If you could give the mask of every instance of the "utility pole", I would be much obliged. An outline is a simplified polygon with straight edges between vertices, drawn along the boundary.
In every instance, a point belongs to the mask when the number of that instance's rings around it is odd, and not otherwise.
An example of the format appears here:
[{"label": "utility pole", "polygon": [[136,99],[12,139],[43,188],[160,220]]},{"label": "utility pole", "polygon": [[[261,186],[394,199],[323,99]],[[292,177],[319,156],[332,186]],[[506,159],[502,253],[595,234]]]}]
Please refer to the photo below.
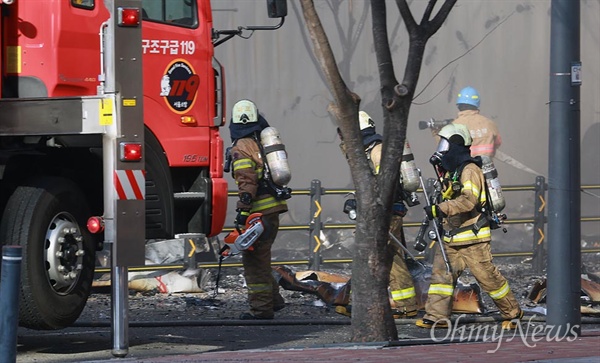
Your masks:
[{"label": "utility pole", "polygon": [[549,146],[548,211],[548,253],[547,324],[554,336],[579,335],[581,331],[580,295],[581,291],[581,231],[580,218],[581,214],[580,173],[580,89],[581,81],[580,42],[580,1],[566,0],[552,0],[551,5],[550,72]]}]

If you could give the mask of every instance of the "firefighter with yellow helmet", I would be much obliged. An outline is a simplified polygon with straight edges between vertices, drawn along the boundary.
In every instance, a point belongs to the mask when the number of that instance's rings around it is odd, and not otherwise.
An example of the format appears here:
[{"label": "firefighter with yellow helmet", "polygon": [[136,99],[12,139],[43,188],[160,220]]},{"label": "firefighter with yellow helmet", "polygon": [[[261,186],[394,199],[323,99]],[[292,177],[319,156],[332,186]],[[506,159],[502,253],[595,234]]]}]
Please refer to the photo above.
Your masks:
[{"label": "firefighter with yellow helmet", "polygon": [[[261,134],[269,133],[272,137],[273,131],[267,121],[259,112],[255,104],[249,100],[240,100],[233,106],[231,122],[229,126],[231,137],[233,144],[228,153],[233,167],[232,174],[237,185],[239,198],[236,204],[237,215],[235,222],[237,226],[244,226],[249,215],[256,212],[262,213],[262,222],[264,226],[264,231],[253,245],[253,250],[242,250],[242,259],[247,287],[250,311],[241,314],[240,319],[273,319],[275,311],[282,309],[285,305],[284,299],[279,292],[279,286],[272,275],[271,262],[271,248],[277,235],[279,227],[279,214],[289,211],[285,199],[289,198],[289,193],[285,194],[285,189],[274,185],[271,176],[265,172],[269,167],[266,162],[265,150],[261,142]],[[271,169],[271,174],[281,175],[280,171],[287,167],[287,159],[284,167],[276,171]],[[289,181],[289,167],[283,179]],[[275,151],[282,152],[282,146]]]},{"label": "firefighter with yellow helmet", "polygon": [[482,209],[487,207],[486,185],[482,171],[480,157],[472,158],[470,148],[472,141],[469,131],[465,125],[452,123],[439,130],[440,140],[436,151],[430,160],[436,169],[444,187],[442,202],[425,207],[425,211],[429,219],[443,218],[443,246],[451,269],[449,273],[439,247],[435,253],[428,297],[425,307],[426,313],[423,319],[417,320],[416,325],[425,328],[441,328],[448,327],[450,314],[452,310],[453,291],[459,277],[465,268],[469,269],[484,291],[488,293],[499,310],[503,320],[502,329],[508,330],[516,328],[517,320],[522,319],[523,313],[507,282],[492,261],[491,246],[491,229]]},{"label": "firefighter with yellow helmet", "polygon": [[[405,254],[402,248],[390,239],[388,245],[394,254],[389,283],[391,297],[393,301],[392,308],[393,317],[397,319],[416,316],[418,309],[415,290],[412,277],[405,263]],[[399,186],[400,191],[395,199],[392,210],[393,214],[390,223],[390,233],[405,245],[405,240],[402,222],[407,210],[402,198],[408,193],[416,191],[416,187],[412,190],[403,189],[404,184],[410,189],[413,185],[418,186],[418,178],[416,184],[412,176],[419,176],[408,168],[416,169],[408,143],[406,141],[404,155],[411,155],[403,157],[403,163],[401,167],[401,176],[404,176],[405,182]],[[376,176],[380,171],[382,144],[382,136],[376,132],[375,124],[369,115],[363,111],[359,111],[359,122],[365,153],[372,171]],[[350,316],[350,309],[346,306],[337,306],[335,312]],[[340,146],[345,155],[345,147],[342,139]]]}]

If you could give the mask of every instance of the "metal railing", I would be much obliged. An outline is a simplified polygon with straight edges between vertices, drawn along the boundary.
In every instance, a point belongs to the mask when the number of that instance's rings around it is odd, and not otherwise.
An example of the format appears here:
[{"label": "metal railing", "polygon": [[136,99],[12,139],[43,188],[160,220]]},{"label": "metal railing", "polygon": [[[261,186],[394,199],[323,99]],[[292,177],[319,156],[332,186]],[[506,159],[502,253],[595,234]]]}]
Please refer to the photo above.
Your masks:
[{"label": "metal railing", "polygon": [[[274,260],[271,265],[308,265],[310,269],[319,270],[322,264],[337,264],[352,263],[352,258],[323,258],[323,241],[321,241],[321,232],[325,230],[334,230],[355,229],[355,223],[323,223],[322,218],[322,197],[336,195],[344,195],[354,192],[354,189],[334,188],[322,188],[320,179],[311,181],[310,189],[294,190],[292,196],[310,196],[310,218],[307,224],[280,225],[280,231],[309,231],[307,258]],[[534,192],[534,216],[522,218],[510,218],[503,222],[508,225],[525,224],[531,224],[533,228],[532,241],[532,249],[527,251],[495,252],[493,257],[531,257],[532,268],[537,272],[543,272],[546,255],[545,244],[545,226],[547,219],[545,214],[547,185],[543,176],[537,176],[533,185],[508,185],[502,187],[503,192]],[[185,264],[171,264],[136,266],[129,267],[129,271],[174,270],[189,267]],[[205,268],[215,268],[219,266],[216,260],[212,262],[198,262],[196,267]],[[406,229],[421,227],[421,221],[413,221],[405,220],[403,225]],[[600,216],[582,216],[580,222],[600,222]],[[223,267],[242,267],[241,262],[234,262],[226,259],[222,264]],[[415,258],[427,259],[432,257],[432,245],[431,243],[425,253]],[[600,185],[583,185],[580,190],[600,190]],[[600,253],[600,248],[584,248],[581,253]],[[237,198],[237,191],[229,191],[228,195],[232,198]],[[110,268],[96,268],[96,272],[109,272]],[[226,233],[233,230],[233,226],[226,226],[222,232]],[[420,188],[417,192],[423,192]]]},{"label": "metal railing", "polygon": [[[344,195],[354,192],[354,189],[332,188],[323,188],[320,180],[314,179],[311,183],[310,189],[294,190],[291,195],[298,196],[310,196],[310,220],[308,224],[286,225],[280,226],[280,231],[309,230],[308,247],[308,259],[281,261],[274,261],[274,264],[308,264],[310,269],[319,270],[322,263],[352,263],[352,258],[330,259],[324,259],[322,255],[323,243],[320,238],[322,230],[335,229],[355,229],[355,223],[322,223],[322,197],[328,195]],[[494,257],[515,257],[524,256],[531,257],[532,268],[537,272],[542,272],[544,268],[546,255],[545,244],[545,226],[547,219],[545,214],[546,206],[546,192],[548,188],[544,176],[537,176],[533,185],[509,185],[501,187],[503,192],[530,191],[534,193],[534,215],[526,218],[510,218],[503,222],[508,225],[515,224],[529,224],[533,225],[532,249],[527,251],[521,251],[494,253]],[[407,228],[417,228],[421,226],[421,221],[406,221],[402,224]],[[600,216],[581,217],[580,222],[600,222]],[[581,253],[600,253],[600,248],[583,248]],[[581,190],[600,189],[600,185],[582,185]],[[431,243],[425,254],[418,258],[431,258]],[[238,195],[236,191],[230,191],[229,196],[234,198]],[[233,226],[226,226],[225,232],[233,230]],[[229,266],[235,266],[238,264],[223,264]],[[200,264],[206,267],[209,264]],[[417,192],[423,192],[420,188]]]}]

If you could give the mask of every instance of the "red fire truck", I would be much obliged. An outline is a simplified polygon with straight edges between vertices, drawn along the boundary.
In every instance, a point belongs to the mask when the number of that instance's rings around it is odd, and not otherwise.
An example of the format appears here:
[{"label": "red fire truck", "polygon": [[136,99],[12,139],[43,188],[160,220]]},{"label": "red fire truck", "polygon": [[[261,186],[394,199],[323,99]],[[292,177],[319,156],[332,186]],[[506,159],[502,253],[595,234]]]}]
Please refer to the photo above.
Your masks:
[{"label": "red fire truck", "polygon": [[[108,18],[119,17],[118,26],[141,26],[141,63],[143,80],[121,75],[116,81],[117,87],[133,83],[143,91],[143,96],[123,99],[123,125],[127,125],[126,108],[143,102],[143,139],[134,132],[131,138],[143,140],[143,147],[133,142],[120,142],[121,163],[144,157],[145,170],[108,170],[114,176],[116,193],[119,199],[145,200],[145,239],[164,240],[183,234],[213,236],[222,231],[227,207],[227,184],[223,176],[223,141],[219,132],[225,121],[225,89],[223,68],[214,57],[214,47],[244,31],[278,29],[287,12],[285,0],[266,0],[269,17],[281,17],[279,26],[242,27],[220,31],[213,29],[210,0],[142,0],[142,9],[128,8],[112,16],[102,0],[1,0],[1,53],[2,65],[0,112],[0,236],[2,244],[21,245],[23,251],[19,321],[22,326],[37,329],[55,329],[69,326],[78,318],[89,296],[96,263],[96,252],[107,248],[108,240],[101,233],[93,234],[85,227],[89,218],[106,214],[107,165],[102,149],[108,134],[104,128],[105,108],[94,96],[105,94],[105,80],[124,62],[140,61],[136,59],[116,59],[113,66],[105,59],[113,43],[116,47],[139,46],[116,41],[104,32]],[[101,216],[95,226],[102,227]],[[117,140],[125,135],[113,135]]]}]

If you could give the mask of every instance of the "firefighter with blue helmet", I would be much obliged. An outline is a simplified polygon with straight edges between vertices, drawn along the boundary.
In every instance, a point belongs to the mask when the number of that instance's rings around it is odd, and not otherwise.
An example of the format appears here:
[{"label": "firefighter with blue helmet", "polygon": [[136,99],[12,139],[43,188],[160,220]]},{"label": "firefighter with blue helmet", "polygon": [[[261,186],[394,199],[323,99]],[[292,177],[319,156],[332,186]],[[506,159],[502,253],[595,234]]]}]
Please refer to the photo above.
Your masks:
[{"label": "firefighter with blue helmet", "polygon": [[244,226],[249,215],[256,212],[262,213],[262,220],[265,230],[254,244],[252,250],[242,251],[242,259],[248,292],[248,300],[251,311],[240,314],[240,319],[273,319],[275,311],[282,309],[285,305],[284,300],[279,291],[279,286],[272,275],[271,262],[271,248],[277,235],[279,227],[279,214],[283,213],[288,211],[286,201],[278,198],[269,189],[264,180],[265,176],[264,172],[265,166],[260,143],[260,133],[269,126],[267,120],[259,113],[255,104],[249,100],[240,100],[233,106],[232,117],[229,127],[233,144],[230,150],[230,154],[232,166],[232,175],[237,185],[239,198],[236,204],[236,225]]},{"label": "firefighter with blue helmet", "polygon": [[501,146],[502,140],[496,123],[488,118],[480,114],[480,106],[481,102],[479,92],[474,88],[469,86],[462,89],[458,94],[456,104],[459,111],[458,116],[452,123],[465,125],[469,130],[472,138],[471,153],[472,156],[488,156],[490,159],[494,157],[497,149]]}]

